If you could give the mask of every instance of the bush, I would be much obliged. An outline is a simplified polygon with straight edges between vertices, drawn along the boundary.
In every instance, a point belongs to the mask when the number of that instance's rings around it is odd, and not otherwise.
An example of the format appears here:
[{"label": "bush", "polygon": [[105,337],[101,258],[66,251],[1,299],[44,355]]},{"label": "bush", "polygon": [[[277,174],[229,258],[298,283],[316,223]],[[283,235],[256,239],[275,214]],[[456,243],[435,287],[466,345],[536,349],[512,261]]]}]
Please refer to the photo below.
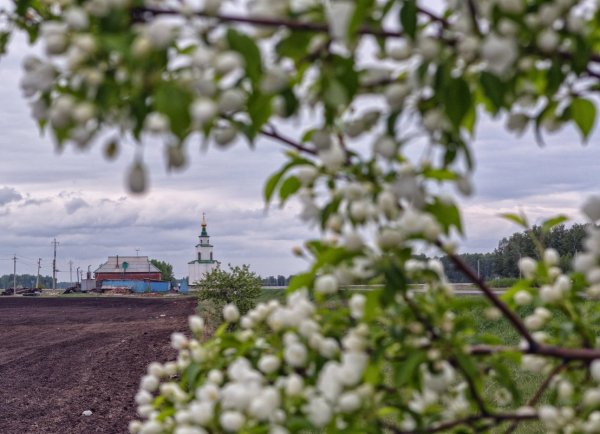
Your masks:
[{"label": "bush", "polygon": [[255,305],[258,298],[261,294],[262,281],[256,273],[250,271],[249,265],[235,266],[229,265],[229,271],[223,270],[219,267],[205,274],[203,278],[195,284],[199,290],[198,297],[200,301],[211,301],[219,312],[227,304],[235,304],[242,315]]}]

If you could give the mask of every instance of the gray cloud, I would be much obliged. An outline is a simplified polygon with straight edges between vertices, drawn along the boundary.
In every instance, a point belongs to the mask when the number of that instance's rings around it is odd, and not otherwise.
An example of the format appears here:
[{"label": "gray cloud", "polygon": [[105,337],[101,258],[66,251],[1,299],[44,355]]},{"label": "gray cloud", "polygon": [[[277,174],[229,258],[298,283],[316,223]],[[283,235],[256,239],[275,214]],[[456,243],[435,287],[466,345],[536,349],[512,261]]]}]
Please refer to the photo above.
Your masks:
[{"label": "gray cloud", "polygon": [[19,193],[18,193],[16,189],[8,187],[0,188],[0,206],[3,206],[13,202],[21,200],[24,197]]}]

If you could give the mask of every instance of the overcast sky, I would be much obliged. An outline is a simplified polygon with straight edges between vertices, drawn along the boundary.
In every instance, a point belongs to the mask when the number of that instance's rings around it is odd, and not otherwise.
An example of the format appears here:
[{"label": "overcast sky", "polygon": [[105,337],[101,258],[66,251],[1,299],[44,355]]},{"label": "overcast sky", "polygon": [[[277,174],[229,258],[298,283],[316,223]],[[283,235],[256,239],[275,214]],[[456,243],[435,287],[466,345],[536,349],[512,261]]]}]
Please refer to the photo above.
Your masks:
[{"label": "overcast sky", "polygon": [[[140,198],[128,195],[124,183],[126,169],[133,159],[133,149],[124,148],[116,162],[104,160],[99,144],[85,153],[69,147],[60,155],[49,138],[41,136],[18,87],[21,57],[25,52],[20,42],[9,56],[0,60],[0,174],[0,274],[12,272],[12,254],[18,255],[17,273],[36,273],[37,258],[42,258],[42,274],[51,274],[52,239],[59,240],[58,254],[59,280],[69,281],[69,261],[83,269],[96,268],[110,255],[146,255],[172,263],[177,277],[187,276],[187,262],[194,259],[202,212],[207,213],[208,231],[215,248],[215,258],[225,263],[248,264],[261,275],[291,274],[303,270],[306,264],[290,254],[291,248],[317,233],[306,228],[297,217],[298,208],[293,205],[283,210],[274,208],[265,214],[262,192],[264,180],[284,162],[280,146],[268,141],[259,141],[254,152],[241,141],[226,152],[210,146],[207,153],[200,152],[200,145],[190,148],[190,164],[187,171],[169,174],[165,171],[161,144],[146,145],[145,160],[151,167],[151,191]],[[519,139],[504,132],[500,121],[485,120],[481,123],[474,145],[477,166],[475,195],[463,203],[467,237],[461,244],[461,251],[480,252],[493,250],[499,239],[517,230],[515,226],[499,218],[498,213],[524,211],[535,221],[561,212],[577,221],[581,220],[578,206],[587,196],[598,192],[600,149],[596,132],[587,146],[582,146],[576,132],[570,129],[547,138],[545,147],[539,148],[530,131]]]}]

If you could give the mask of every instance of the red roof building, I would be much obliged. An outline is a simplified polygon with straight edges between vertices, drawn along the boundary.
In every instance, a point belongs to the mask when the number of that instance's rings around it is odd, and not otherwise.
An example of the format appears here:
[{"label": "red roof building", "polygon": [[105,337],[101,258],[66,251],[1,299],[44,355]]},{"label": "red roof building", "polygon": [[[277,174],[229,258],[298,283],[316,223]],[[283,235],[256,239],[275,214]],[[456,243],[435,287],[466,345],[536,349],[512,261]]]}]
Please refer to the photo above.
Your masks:
[{"label": "red roof building", "polygon": [[108,261],[101,265],[95,272],[96,283],[99,287],[104,280],[161,280],[161,273],[158,268],[151,264],[147,256],[110,256]]}]

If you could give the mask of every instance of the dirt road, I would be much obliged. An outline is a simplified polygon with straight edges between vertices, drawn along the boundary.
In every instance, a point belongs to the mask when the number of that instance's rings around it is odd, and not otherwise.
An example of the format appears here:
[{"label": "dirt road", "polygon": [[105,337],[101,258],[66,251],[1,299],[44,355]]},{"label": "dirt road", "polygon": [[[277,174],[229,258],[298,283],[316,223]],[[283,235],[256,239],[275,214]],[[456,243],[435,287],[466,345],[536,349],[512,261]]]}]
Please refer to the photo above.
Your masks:
[{"label": "dirt road", "polygon": [[[148,362],[173,360],[175,353],[169,346],[170,332],[186,330],[187,317],[195,310],[196,300],[192,298],[167,299],[163,298],[51,298],[1,297],[0,302],[0,434],[49,434],[126,433],[128,421],[136,416],[133,398]],[[87,409],[94,413],[88,417],[80,415]]]}]

